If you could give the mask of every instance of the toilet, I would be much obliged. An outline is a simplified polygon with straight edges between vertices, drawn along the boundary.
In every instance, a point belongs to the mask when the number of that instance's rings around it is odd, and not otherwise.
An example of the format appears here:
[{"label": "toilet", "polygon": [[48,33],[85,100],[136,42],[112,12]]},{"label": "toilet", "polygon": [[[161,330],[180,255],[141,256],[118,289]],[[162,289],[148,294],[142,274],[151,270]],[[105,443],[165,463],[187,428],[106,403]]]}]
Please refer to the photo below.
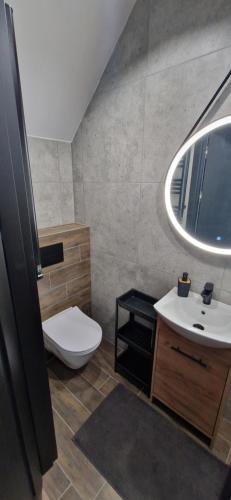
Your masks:
[{"label": "toilet", "polygon": [[99,324],[90,318],[85,314],[76,306],[67,309],[53,316],[42,323],[44,337],[44,341],[46,349],[58,357],[64,364],[73,369],[78,369],[85,365],[90,359],[100,344],[102,339],[102,330]]}]

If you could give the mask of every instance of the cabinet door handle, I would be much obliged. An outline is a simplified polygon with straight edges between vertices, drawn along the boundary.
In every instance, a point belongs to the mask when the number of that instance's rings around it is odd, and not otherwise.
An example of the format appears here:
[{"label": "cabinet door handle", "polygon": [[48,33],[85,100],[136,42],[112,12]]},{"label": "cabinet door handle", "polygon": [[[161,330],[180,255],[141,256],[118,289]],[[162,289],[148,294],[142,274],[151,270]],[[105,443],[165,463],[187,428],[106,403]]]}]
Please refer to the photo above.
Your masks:
[{"label": "cabinet door handle", "polygon": [[185,357],[191,360],[196,363],[205,368],[207,368],[207,364],[204,362],[203,362],[201,358],[198,358],[191,355],[181,350],[179,346],[175,347],[176,346],[171,346],[171,349]]}]

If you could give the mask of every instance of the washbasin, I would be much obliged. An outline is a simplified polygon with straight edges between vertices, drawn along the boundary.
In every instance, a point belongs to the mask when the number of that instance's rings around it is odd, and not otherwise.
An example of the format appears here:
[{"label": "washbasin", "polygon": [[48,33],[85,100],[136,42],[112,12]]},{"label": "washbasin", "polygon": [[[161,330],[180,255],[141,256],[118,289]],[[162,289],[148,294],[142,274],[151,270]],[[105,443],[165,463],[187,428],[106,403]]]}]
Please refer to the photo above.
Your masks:
[{"label": "washbasin", "polygon": [[221,302],[212,299],[210,306],[203,304],[201,295],[190,291],[187,298],[177,296],[177,288],[175,287],[154,305],[155,309],[162,318],[173,330],[189,340],[209,347],[220,348],[231,348],[231,306],[225,304]]}]

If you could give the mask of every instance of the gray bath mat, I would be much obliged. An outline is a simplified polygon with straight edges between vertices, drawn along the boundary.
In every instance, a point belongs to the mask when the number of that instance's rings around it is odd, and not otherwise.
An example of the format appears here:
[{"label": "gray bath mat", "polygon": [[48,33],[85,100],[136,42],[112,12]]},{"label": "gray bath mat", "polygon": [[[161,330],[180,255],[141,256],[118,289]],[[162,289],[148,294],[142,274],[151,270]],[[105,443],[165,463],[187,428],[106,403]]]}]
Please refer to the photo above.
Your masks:
[{"label": "gray bath mat", "polygon": [[77,433],[74,439],[76,444],[124,500],[229,500],[231,495],[228,478],[229,468],[206,451],[172,423],[142,401],[123,386],[119,385],[114,390],[101,404]]}]

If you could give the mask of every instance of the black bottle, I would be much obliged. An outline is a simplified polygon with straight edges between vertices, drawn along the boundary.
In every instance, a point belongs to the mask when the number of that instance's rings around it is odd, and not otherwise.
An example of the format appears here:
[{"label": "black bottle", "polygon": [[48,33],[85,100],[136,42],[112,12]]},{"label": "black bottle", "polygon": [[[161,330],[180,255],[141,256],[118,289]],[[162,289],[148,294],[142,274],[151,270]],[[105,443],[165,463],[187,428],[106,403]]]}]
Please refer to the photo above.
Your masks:
[{"label": "black bottle", "polygon": [[180,277],[178,280],[178,296],[183,297],[188,297],[189,292],[191,284],[191,280],[188,277],[188,273],[186,272],[184,272],[181,279]]}]

